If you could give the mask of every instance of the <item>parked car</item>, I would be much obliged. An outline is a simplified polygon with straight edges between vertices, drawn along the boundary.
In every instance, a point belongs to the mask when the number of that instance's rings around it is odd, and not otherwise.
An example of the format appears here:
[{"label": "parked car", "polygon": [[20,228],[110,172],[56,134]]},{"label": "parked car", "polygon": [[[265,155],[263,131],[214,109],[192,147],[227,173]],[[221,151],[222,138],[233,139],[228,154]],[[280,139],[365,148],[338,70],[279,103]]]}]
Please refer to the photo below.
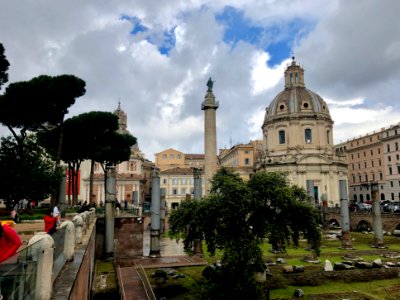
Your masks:
[{"label": "parked car", "polygon": [[360,211],[367,212],[372,211],[372,205],[367,203],[360,203],[356,204],[358,205],[358,210]]}]

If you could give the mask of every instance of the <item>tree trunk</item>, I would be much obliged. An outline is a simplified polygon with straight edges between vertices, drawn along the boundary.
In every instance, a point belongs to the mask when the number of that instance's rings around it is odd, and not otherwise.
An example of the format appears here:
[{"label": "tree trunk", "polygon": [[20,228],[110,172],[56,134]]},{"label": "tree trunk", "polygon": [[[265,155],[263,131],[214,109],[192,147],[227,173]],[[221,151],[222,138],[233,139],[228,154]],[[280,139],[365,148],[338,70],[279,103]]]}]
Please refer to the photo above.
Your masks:
[{"label": "tree trunk", "polygon": [[91,163],[90,170],[90,174],[89,191],[89,196],[88,203],[91,204],[92,204],[93,188],[94,171],[94,166],[95,162],[92,158]]}]

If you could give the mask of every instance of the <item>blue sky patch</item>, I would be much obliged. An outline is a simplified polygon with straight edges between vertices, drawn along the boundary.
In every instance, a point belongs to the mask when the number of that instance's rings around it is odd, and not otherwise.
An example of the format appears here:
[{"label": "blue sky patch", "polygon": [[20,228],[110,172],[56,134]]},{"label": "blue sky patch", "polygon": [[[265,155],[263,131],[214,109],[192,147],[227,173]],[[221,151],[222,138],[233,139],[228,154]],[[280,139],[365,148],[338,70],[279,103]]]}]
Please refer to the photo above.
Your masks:
[{"label": "blue sky patch", "polygon": [[283,22],[279,23],[275,22],[268,26],[262,26],[254,23],[249,19],[244,16],[243,12],[227,5],[222,13],[216,16],[216,20],[225,26],[224,41],[229,44],[234,48],[239,41],[244,41],[264,50],[270,54],[270,59],[268,62],[269,67],[279,64],[284,60],[292,56],[292,46],[295,40],[306,36],[315,26],[312,22],[297,18],[284,23]]},{"label": "blue sky patch", "polygon": [[129,32],[133,35],[134,35],[140,32],[144,32],[148,30],[148,28],[142,25],[139,18],[138,18],[134,16],[123,15],[119,18],[122,20],[126,20],[132,23],[133,26],[131,32]]}]

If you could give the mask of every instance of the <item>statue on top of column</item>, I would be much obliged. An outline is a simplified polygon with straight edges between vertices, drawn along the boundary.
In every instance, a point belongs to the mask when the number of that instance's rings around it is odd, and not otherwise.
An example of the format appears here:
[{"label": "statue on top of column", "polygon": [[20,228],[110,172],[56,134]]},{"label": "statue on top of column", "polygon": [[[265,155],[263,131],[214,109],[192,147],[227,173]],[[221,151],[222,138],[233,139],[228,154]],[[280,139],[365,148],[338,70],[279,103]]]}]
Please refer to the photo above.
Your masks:
[{"label": "statue on top of column", "polygon": [[212,81],[211,77],[210,77],[207,82],[207,84],[208,90],[206,91],[211,92],[212,92],[213,85],[215,81]]}]

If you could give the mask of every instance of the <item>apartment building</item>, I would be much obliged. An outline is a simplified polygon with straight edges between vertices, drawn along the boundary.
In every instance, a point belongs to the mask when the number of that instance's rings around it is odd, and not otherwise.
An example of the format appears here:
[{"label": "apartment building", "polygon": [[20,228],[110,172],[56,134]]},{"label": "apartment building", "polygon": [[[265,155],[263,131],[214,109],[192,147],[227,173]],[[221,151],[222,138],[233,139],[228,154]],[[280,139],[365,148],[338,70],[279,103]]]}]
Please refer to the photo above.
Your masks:
[{"label": "apartment building", "polygon": [[336,152],[346,153],[348,165],[349,199],[360,203],[372,200],[371,193],[371,184],[377,184],[379,199],[381,200],[400,201],[400,124],[390,126],[359,137],[350,139],[344,143],[335,146]]}]

